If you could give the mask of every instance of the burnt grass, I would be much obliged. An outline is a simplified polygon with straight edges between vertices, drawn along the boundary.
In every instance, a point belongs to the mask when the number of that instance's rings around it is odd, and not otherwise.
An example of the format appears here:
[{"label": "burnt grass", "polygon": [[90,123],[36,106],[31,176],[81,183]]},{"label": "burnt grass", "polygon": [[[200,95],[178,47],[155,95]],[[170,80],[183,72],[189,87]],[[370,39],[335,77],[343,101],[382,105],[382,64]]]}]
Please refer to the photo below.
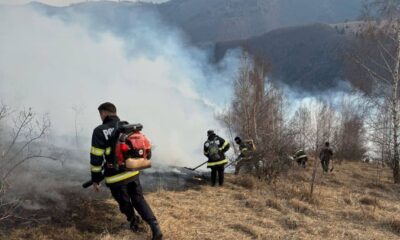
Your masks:
[{"label": "burnt grass", "polygon": [[[41,232],[51,232],[60,229],[73,228],[84,235],[99,235],[105,232],[112,234],[128,229],[125,219],[119,211],[118,207],[112,199],[108,189],[104,186],[100,193],[94,193],[92,188],[83,189],[79,186],[65,188],[54,189],[61,200],[57,200],[32,193],[26,194],[21,197],[21,204],[14,212],[13,216],[1,222],[0,227],[0,240],[9,234],[18,230],[33,229],[40,229]],[[190,190],[200,191],[201,187],[208,183],[210,176],[206,173],[183,170],[180,167],[179,171],[165,171],[161,172],[157,171],[141,174],[140,179],[145,194],[152,193],[159,191],[172,191],[176,192]],[[27,202],[36,204],[38,209],[33,209],[24,206]],[[20,236],[22,238],[35,238],[29,231]],[[50,239],[70,239],[70,236],[54,236]],[[117,221],[115,216],[118,216]]]}]

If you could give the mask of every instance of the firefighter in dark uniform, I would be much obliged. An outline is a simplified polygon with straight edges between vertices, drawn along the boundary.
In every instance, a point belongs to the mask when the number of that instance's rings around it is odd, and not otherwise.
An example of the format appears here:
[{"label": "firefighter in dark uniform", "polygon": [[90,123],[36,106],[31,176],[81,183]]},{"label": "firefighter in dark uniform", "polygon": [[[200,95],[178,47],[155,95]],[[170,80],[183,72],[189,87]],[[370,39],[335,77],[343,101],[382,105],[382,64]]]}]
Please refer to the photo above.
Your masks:
[{"label": "firefighter in dark uniform", "polygon": [[211,169],[211,176],[212,186],[216,186],[216,182],[217,174],[219,181],[219,185],[222,186],[224,182],[224,165],[228,163],[228,161],[225,156],[225,153],[229,150],[230,146],[229,142],[220,137],[212,130],[208,130],[207,135],[208,139],[204,144],[204,154],[208,159],[207,167]]},{"label": "firefighter in dark uniform", "polygon": [[239,152],[240,152],[238,157],[236,166],[235,167],[235,175],[238,175],[240,171],[240,170],[246,162],[252,158],[251,156],[255,148],[254,144],[252,140],[244,141],[238,136],[234,139],[236,143],[239,147]]},{"label": "firefighter in dark uniform", "polygon": [[99,184],[104,178],[106,185],[110,188],[112,196],[118,203],[121,212],[126,215],[127,219],[130,223],[131,230],[138,231],[138,219],[135,214],[134,209],[138,212],[142,219],[150,225],[152,232],[152,240],[162,240],[162,234],[157,220],[148,204],[144,198],[139,178],[139,171],[126,171],[123,169],[116,169],[115,164],[115,150],[116,134],[113,134],[117,126],[120,121],[116,113],[116,107],[111,103],[102,103],[98,108],[103,124],[94,129],[92,137],[92,144],[90,157],[91,171],[91,176],[95,191],[99,191]]},{"label": "firefighter in dark uniform", "polygon": [[324,147],[321,150],[320,155],[319,155],[322,167],[324,172],[328,172],[329,170],[329,165],[331,160],[333,156],[333,152],[330,146],[329,142],[326,142]]},{"label": "firefighter in dark uniform", "polygon": [[308,158],[304,150],[302,149],[298,150],[294,155],[293,158],[298,164],[298,165],[303,167],[304,169],[306,166],[306,164],[308,160]]}]

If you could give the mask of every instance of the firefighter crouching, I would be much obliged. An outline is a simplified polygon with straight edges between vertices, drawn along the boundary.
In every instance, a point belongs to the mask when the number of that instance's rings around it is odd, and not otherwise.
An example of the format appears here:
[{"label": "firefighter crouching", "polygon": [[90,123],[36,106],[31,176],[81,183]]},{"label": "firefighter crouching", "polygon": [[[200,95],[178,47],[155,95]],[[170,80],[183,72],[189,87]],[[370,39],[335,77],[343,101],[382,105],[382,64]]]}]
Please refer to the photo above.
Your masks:
[{"label": "firefighter crouching", "polygon": [[230,146],[229,142],[217,135],[215,133],[213,130],[209,130],[207,133],[208,140],[204,144],[204,154],[208,159],[207,167],[211,169],[211,180],[212,186],[216,186],[216,179],[218,174],[219,185],[222,186],[224,182],[224,165],[228,163],[228,161],[225,156],[225,153],[229,150]]},{"label": "firefighter crouching", "polygon": [[298,150],[294,155],[293,158],[297,163],[298,165],[303,167],[304,169],[306,166],[306,164],[308,160],[308,158],[304,150],[302,149]]},{"label": "firefighter crouching", "polygon": [[239,154],[235,168],[235,175],[238,175],[240,171],[240,170],[243,166],[244,165],[252,159],[252,154],[253,154],[255,150],[255,146],[253,140],[250,140],[244,141],[238,136],[234,138],[236,144],[238,144],[239,148]]},{"label": "firefighter crouching", "polygon": [[[130,171],[123,168],[119,168],[116,164],[116,152],[115,148],[118,136],[116,136],[115,132],[120,121],[117,115],[116,107],[111,103],[103,103],[98,108],[103,124],[94,129],[92,137],[92,144],[90,157],[91,169],[91,177],[95,191],[99,191],[99,184],[103,178],[103,174],[107,186],[111,191],[113,198],[118,202],[120,210],[126,217],[130,224],[131,230],[138,231],[138,219],[135,214],[134,209],[138,212],[142,219],[148,223],[152,231],[152,240],[162,240],[162,234],[157,220],[148,204],[144,198],[139,177],[139,171]],[[104,168],[104,173],[101,172]]]}]

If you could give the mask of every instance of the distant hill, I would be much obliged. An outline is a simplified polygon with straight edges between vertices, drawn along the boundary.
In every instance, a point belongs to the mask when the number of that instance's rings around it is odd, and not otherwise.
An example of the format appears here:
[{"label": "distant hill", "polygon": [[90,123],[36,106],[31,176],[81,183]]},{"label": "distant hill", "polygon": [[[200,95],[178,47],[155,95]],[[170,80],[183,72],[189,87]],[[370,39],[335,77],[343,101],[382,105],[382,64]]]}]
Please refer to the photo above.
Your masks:
[{"label": "distant hill", "polygon": [[107,1],[85,2],[64,7],[53,7],[35,2],[31,5],[49,14],[67,14],[73,12],[87,14],[114,29],[119,28],[126,28],[145,12],[159,15],[166,22],[183,30],[194,43],[204,43],[244,39],[264,34],[272,30],[284,27],[305,25],[315,23],[336,23],[356,19],[359,14],[363,0],[173,0],[160,4],[137,2],[113,2]]},{"label": "distant hill", "polygon": [[173,0],[158,6],[159,11],[164,18],[170,22],[182,28],[191,37],[194,42],[205,42],[226,41],[244,39],[266,33],[272,30],[284,27],[304,25],[314,23],[336,23],[356,19],[360,12],[363,0]]},{"label": "distant hill", "polygon": [[244,40],[218,43],[215,50],[217,60],[221,58],[229,49],[240,47],[244,48],[252,54],[267,60],[272,64],[273,70],[273,77],[291,86],[313,91],[323,90],[331,88],[336,86],[338,80],[343,79],[343,54],[349,46],[351,36],[345,34],[341,34],[337,29],[325,24],[314,24],[312,25],[286,28],[272,31],[266,34]]},{"label": "distant hill", "polygon": [[[330,88],[336,85],[337,81],[343,78],[343,63],[342,54],[348,45],[348,38],[352,38],[351,34],[346,34],[349,27],[339,23],[349,19],[356,19],[361,8],[362,0],[173,0],[162,4],[157,4],[137,2],[113,2],[107,1],[85,2],[64,7],[54,7],[38,3],[31,3],[30,6],[48,15],[54,15],[70,21],[79,21],[88,17],[95,21],[90,21],[89,29],[111,31],[127,39],[131,38],[130,30],[140,27],[145,23],[147,27],[155,26],[159,28],[160,24],[152,25],[151,21],[163,21],[165,28],[158,30],[167,32],[173,29],[181,29],[186,35],[190,41],[198,45],[213,45],[217,42],[216,51],[216,59],[220,59],[223,54],[229,49],[244,46],[252,53],[269,60],[273,66],[273,77],[287,84],[311,91]],[[157,18],[147,18],[148,14]],[[79,13],[79,18],[74,14]]]}]

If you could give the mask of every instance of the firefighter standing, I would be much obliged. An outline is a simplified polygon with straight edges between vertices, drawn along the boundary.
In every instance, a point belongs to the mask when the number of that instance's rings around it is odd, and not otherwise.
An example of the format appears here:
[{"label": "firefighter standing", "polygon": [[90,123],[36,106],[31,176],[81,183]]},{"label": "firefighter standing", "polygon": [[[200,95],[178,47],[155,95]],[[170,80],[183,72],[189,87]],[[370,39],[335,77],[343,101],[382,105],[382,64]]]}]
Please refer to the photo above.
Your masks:
[{"label": "firefighter standing", "polygon": [[114,164],[115,162],[115,134],[113,134],[117,126],[120,121],[117,115],[116,107],[111,103],[102,103],[98,108],[103,124],[94,129],[92,137],[92,144],[90,158],[92,180],[95,191],[99,191],[99,184],[103,178],[102,168],[104,171],[104,177],[106,184],[110,189],[113,197],[118,203],[121,212],[126,215],[127,219],[130,223],[131,230],[138,231],[138,220],[135,214],[134,209],[139,213],[143,220],[147,222],[150,226],[152,231],[152,240],[162,240],[162,234],[158,223],[151,209],[144,198],[139,178],[139,171],[126,171],[123,169],[116,169]]},{"label": "firefighter standing", "polygon": [[256,149],[252,140],[247,141],[243,141],[238,135],[234,140],[239,146],[239,151],[240,151],[235,168],[235,175],[238,175],[240,171],[240,170],[246,162],[246,161],[251,159],[251,153]]},{"label": "firefighter standing", "polygon": [[302,149],[298,150],[294,155],[293,158],[298,164],[298,165],[303,167],[304,169],[306,166],[306,164],[308,160],[308,158],[304,150]]},{"label": "firefighter standing", "polygon": [[329,166],[330,160],[331,160],[333,156],[333,152],[329,145],[330,145],[329,142],[326,142],[324,147],[322,149],[319,156],[320,158],[322,167],[324,172],[328,172],[329,170]]},{"label": "firefighter standing", "polygon": [[216,182],[217,174],[219,179],[219,185],[222,186],[224,181],[224,165],[228,163],[228,161],[225,156],[225,153],[229,150],[230,146],[229,142],[217,135],[215,133],[212,129],[207,132],[208,139],[204,144],[204,154],[208,159],[207,167],[211,169],[211,176],[212,186],[215,186]]}]

